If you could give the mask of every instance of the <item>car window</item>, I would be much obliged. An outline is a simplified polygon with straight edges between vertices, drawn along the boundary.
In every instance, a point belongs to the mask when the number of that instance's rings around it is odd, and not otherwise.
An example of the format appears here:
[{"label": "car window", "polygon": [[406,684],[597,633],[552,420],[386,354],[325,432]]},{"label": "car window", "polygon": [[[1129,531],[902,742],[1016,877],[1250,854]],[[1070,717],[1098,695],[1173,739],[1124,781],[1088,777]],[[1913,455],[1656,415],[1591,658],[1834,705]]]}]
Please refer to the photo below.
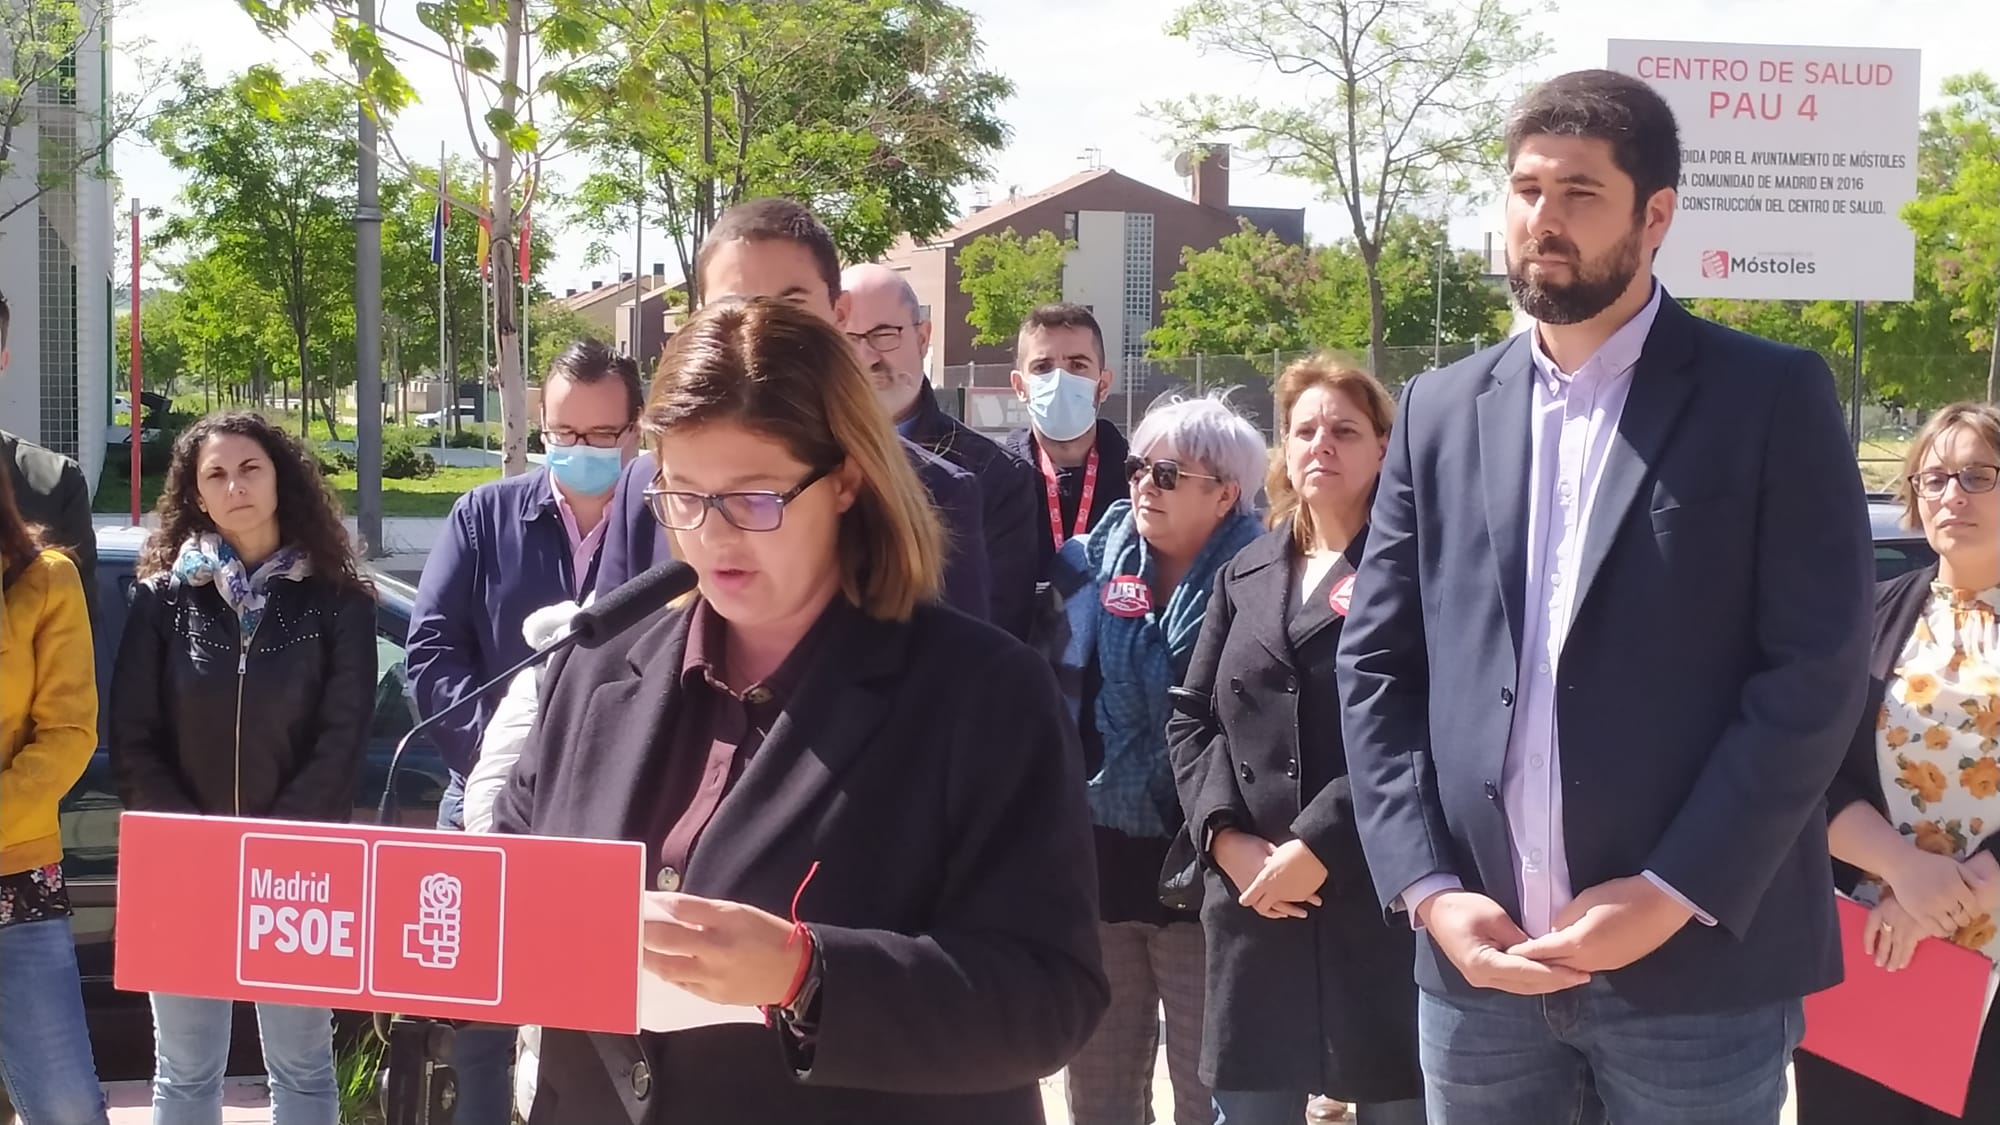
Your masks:
[{"label": "car window", "polygon": [[376,637],[378,681],[370,739],[393,741],[401,738],[415,724],[413,706],[408,693],[403,623],[386,609],[378,610]]},{"label": "car window", "polygon": [[1918,538],[1894,540],[1877,540],[1874,545],[1875,569],[1876,581],[1881,582],[1930,565],[1936,561],[1937,556],[1925,540]]}]

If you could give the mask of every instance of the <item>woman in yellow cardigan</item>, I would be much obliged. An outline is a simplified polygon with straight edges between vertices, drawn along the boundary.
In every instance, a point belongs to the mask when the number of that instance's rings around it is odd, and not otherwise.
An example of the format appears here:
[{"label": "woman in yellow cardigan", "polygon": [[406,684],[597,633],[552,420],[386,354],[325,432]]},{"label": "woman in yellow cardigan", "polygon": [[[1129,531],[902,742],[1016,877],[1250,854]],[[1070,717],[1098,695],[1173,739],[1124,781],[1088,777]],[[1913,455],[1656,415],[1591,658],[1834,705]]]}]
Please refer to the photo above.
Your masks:
[{"label": "woman in yellow cardigan", "polygon": [[44,548],[37,529],[26,524],[15,505],[10,474],[0,469],[0,711],[0,1078],[24,1125],[88,1125],[107,1121],[105,1103],[92,1060],[62,872],[58,803],[87,766],[96,746],[97,697],[89,620],[78,570],[65,554]]}]

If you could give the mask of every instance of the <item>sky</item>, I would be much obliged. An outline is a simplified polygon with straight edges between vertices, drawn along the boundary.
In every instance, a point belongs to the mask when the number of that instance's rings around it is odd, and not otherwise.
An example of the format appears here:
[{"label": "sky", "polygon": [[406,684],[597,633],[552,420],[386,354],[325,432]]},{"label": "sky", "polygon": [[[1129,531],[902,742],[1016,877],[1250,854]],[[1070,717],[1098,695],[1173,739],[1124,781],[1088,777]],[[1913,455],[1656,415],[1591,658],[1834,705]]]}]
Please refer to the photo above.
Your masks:
[{"label": "sky", "polygon": [[[1173,6],[1168,0],[958,0],[980,17],[986,65],[1010,77],[1017,91],[1001,110],[1013,133],[984,189],[995,200],[1013,188],[1032,193],[1097,163],[1182,195],[1187,183],[1173,171],[1174,150],[1144,106],[1191,93],[1255,92],[1261,97],[1283,97],[1286,81],[1223,60],[1207,59],[1161,30]],[[1979,68],[2000,69],[1990,47],[2000,40],[2000,5],[1990,0],[1679,0],[1675,4],[1643,6],[1624,0],[1566,0],[1560,5],[1532,5],[1531,26],[1548,38],[1550,49],[1523,77],[1528,80],[1604,64],[1608,38],[1912,48],[1922,50],[1927,105],[1943,76]],[[140,0],[114,33],[117,44],[145,40],[157,56],[199,58],[213,81],[261,61],[295,78],[316,73],[307,52],[326,44],[325,33],[302,29],[297,44],[265,40],[233,0]],[[415,163],[434,164],[442,141],[454,153],[472,153],[464,115],[445,64],[405,49],[405,70],[422,100],[392,126],[399,150]],[[1327,242],[1347,234],[1344,213],[1302,182],[1259,171],[1244,159],[1231,170],[1231,201],[1241,205],[1306,207],[1309,234]],[[120,214],[132,195],[149,207],[170,203],[182,181],[158,152],[134,139],[114,150]],[[617,259],[594,267],[584,260],[590,235],[568,231],[559,240],[542,282],[557,293],[632,269],[634,234],[629,230],[613,241]],[[1471,200],[1452,219],[1454,241],[1475,250],[1499,223],[1491,200]],[[382,0],[385,26],[425,35],[414,21],[412,0]],[[641,269],[663,260],[675,274],[672,251],[656,232],[647,231]],[[129,90],[137,75],[131,58],[114,52],[113,82]],[[551,169],[573,182],[591,171],[581,157],[552,162]],[[969,211],[977,192],[968,188],[960,202]]]}]

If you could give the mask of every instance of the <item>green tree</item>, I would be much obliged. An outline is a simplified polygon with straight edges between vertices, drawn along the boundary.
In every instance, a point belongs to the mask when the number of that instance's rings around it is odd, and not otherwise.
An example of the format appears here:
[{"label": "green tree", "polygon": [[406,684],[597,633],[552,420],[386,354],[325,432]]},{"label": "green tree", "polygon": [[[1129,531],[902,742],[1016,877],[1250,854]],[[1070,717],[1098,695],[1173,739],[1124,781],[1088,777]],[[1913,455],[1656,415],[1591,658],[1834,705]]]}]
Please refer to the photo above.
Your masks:
[{"label": "green tree", "polygon": [[[590,322],[558,300],[544,300],[530,307],[528,315],[531,356],[529,371],[531,381],[539,383],[549,370],[557,356],[574,342],[588,336],[601,335]],[[642,361],[641,377],[650,381],[652,372]]]},{"label": "green tree", "polygon": [[[181,293],[166,289],[143,298],[140,310],[140,368],[143,388],[170,396],[177,392],[177,383],[186,368],[180,312]],[[130,311],[120,311],[116,316],[113,330],[115,351],[112,379],[117,388],[124,388],[130,361]]]},{"label": "green tree", "polygon": [[1951,304],[1945,322],[1972,350],[1989,352],[1984,392],[1987,402],[2000,401],[2000,83],[1981,72],[1948,78],[1942,87],[1946,101],[1926,114],[1919,178],[1931,183],[1903,213],[1917,237],[1919,259],[1933,271],[1938,295]]},{"label": "green tree", "polygon": [[[105,49],[106,32],[139,0],[100,0],[86,5],[75,0],[0,0],[0,224],[50,190],[81,176],[109,177],[109,150],[148,120],[154,96],[189,69],[187,62],[174,72],[158,64],[145,40],[120,37],[116,49],[128,65],[129,81],[96,99],[78,87],[78,53]],[[18,138],[32,129],[40,138],[36,153],[20,153]],[[45,114],[70,126],[61,135],[36,129]],[[32,158],[32,175],[19,175],[24,156]]]},{"label": "green tree", "polygon": [[[1260,356],[1274,351],[1331,350],[1361,354],[1371,346],[1372,318],[1366,267],[1353,245],[1344,242],[1317,248],[1290,245],[1246,226],[1208,250],[1183,252],[1183,268],[1162,298],[1161,324],[1147,336],[1152,355],[1162,358],[1198,354]],[[1484,276],[1479,255],[1448,252],[1445,225],[1404,215],[1387,227],[1377,271],[1382,283],[1386,346],[1406,348],[1498,338],[1503,332],[1508,301]]]},{"label": "green tree", "polygon": [[[443,60],[451,74],[472,144],[491,185],[490,203],[454,194],[453,206],[489,221],[494,261],[512,264],[521,228],[541,223],[535,201],[543,186],[540,171],[545,152],[544,136],[562,135],[563,123],[542,118],[560,106],[550,94],[564,84],[566,68],[594,51],[608,5],[592,0],[432,0],[414,6],[419,29],[405,30],[380,19],[365,22],[356,0],[237,0],[268,36],[285,37],[296,22],[314,14],[331,18],[335,46],[351,70],[340,77],[352,84],[364,109],[387,126],[380,135],[386,161],[412,176],[429,161],[409,159],[398,146],[392,118],[417,100],[414,89],[402,71],[397,51],[412,51]],[[528,469],[525,386],[520,345],[520,305],[514,285],[495,285],[493,305],[496,374],[500,392],[504,473],[517,476]],[[316,54],[314,61],[327,68],[332,58]]]},{"label": "green tree", "polygon": [[170,272],[180,291],[175,327],[187,360],[206,393],[217,401],[232,400],[266,406],[276,373],[270,357],[285,355],[292,346],[290,327],[272,291],[251,276],[240,256],[211,248],[176,265]]},{"label": "green tree", "polygon": [[[694,279],[694,255],[721,212],[746,198],[782,194],[806,204],[827,224],[845,259],[873,260],[907,232],[923,239],[947,228],[955,218],[954,190],[987,174],[987,160],[1007,139],[996,111],[1013,87],[1005,78],[981,68],[976,19],[967,11],[939,0],[806,0],[785,4],[740,0],[632,0],[603,8],[611,50],[555,84],[576,122],[570,139],[600,156],[604,171],[584,181],[576,203],[586,225],[605,238],[629,229],[637,210],[666,231],[684,277]],[[700,302],[694,284],[688,286],[689,308]]]},{"label": "green tree", "polygon": [[1167,33],[1194,43],[1200,51],[1247,61],[1280,78],[1299,79],[1298,97],[1198,96],[1160,103],[1148,109],[1169,126],[1184,151],[1221,135],[1239,138],[1245,149],[1275,171],[1305,180],[1345,211],[1369,291],[1371,365],[1382,370],[1388,341],[1388,298],[1379,269],[1391,220],[1414,201],[1463,199],[1496,170],[1506,83],[1527,63],[1543,54],[1544,43],[1503,0],[1287,0],[1197,0],[1179,9],[1167,26]]},{"label": "green tree", "polygon": [[1329,285],[1323,256],[1304,246],[1290,244],[1246,224],[1210,249],[1183,248],[1181,269],[1161,298],[1161,321],[1146,337],[1152,355],[1160,359],[1196,355],[1252,355],[1309,349],[1327,344]]},{"label": "green tree", "polygon": [[[162,238],[199,252],[211,249],[237,258],[245,275],[275,294],[291,331],[292,348],[279,367],[291,367],[299,380],[302,427],[309,424],[316,395],[329,437],[335,437],[333,395],[339,371],[351,372],[351,359],[340,361],[341,345],[352,341],[354,253],[351,195],[356,160],[350,97],[334,83],[314,80],[287,87],[270,71],[258,68],[219,87],[190,83],[148,128],[148,134],[175,167],[189,177],[179,199],[186,210],[167,219]],[[315,372],[323,367],[329,377],[314,381]]]},{"label": "green tree", "polygon": [[999,233],[978,236],[959,251],[960,291],[972,301],[965,319],[975,330],[975,344],[1011,343],[1028,313],[1038,305],[1062,300],[1065,256],[1077,246],[1045,230],[1023,240],[1011,227]]},{"label": "green tree", "polygon": [[[437,195],[436,169],[418,168],[407,178],[397,177],[383,181],[383,293],[385,310],[385,379],[404,384],[422,372],[439,370],[439,265],[430,258],[431,231]],[[446,360],[442,374],[453,380],[482,379],[489,373],[481,371],[482,279],[478,264],[479,213],[455,209],[445,232],[444,254]],[[479,198],[479,164],[459,159],[448,166],[448,197]],[[537,221],[530,229],[531,270],[538,271],[553,250],[551,225]],[[485,284],[517,285],[516,261],[490,254]],[[489,363],[497,366],[496,341],[489,336],[484,351]],[[485,317],[491,333],[490,310]]]}]

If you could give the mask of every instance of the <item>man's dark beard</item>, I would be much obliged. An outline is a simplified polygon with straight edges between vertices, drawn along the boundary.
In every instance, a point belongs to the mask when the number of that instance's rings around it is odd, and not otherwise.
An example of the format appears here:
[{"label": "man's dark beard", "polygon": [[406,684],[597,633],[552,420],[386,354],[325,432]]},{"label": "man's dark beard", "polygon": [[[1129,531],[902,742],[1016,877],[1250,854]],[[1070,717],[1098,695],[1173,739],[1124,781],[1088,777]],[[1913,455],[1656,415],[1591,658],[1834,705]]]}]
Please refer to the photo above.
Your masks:
[{"label": "man's dark beard", "polygon": [[[1561,238],[1529,243],[1521,262],[1509,262],[1508,281],[1515,300],[1523,311],[1541,324],[1568,325],[1590,320],[1614,304],[1628,289],[1641,266],[1641,224],[1635,223],[1631,231],[1597,261],[1583,262],[1574,246]],[[1527,275],[1527,259],[1548,255],[1568,257],[1575,280],[1558,285],[1545,279],[1531,280]]]}]

